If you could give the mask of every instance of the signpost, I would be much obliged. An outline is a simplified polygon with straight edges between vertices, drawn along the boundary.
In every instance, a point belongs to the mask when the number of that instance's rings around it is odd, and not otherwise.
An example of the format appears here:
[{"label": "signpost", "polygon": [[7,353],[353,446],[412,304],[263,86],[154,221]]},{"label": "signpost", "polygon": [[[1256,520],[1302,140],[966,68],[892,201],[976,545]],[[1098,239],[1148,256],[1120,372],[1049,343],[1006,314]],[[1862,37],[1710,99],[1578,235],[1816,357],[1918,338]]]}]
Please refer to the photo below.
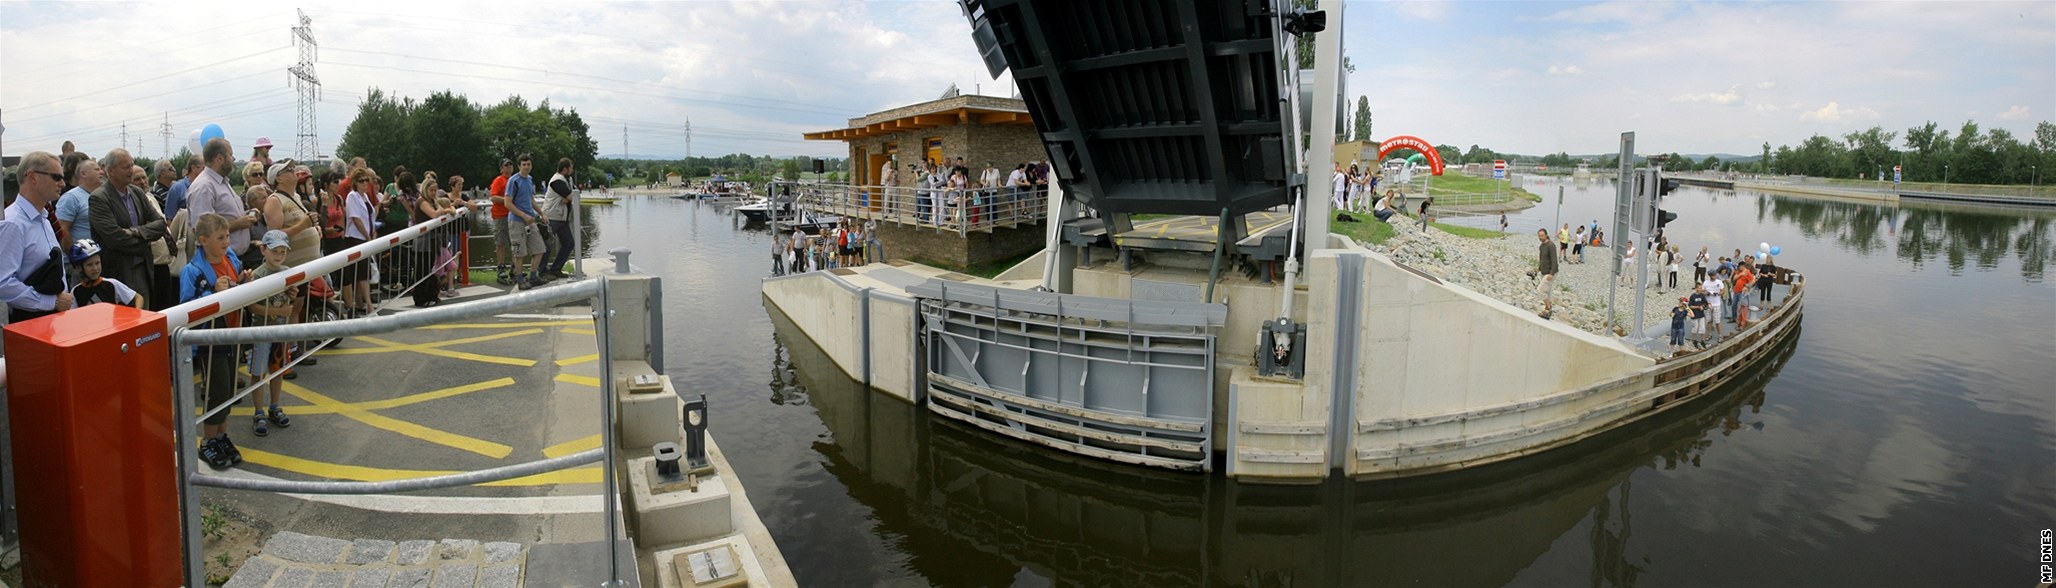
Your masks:
[{"label": "signpost", "polygon": [[1506,160],[1495,160],[1494,164],[1493,179],[1498,180],[1503,180],[1506,178],[1507,164]]}]

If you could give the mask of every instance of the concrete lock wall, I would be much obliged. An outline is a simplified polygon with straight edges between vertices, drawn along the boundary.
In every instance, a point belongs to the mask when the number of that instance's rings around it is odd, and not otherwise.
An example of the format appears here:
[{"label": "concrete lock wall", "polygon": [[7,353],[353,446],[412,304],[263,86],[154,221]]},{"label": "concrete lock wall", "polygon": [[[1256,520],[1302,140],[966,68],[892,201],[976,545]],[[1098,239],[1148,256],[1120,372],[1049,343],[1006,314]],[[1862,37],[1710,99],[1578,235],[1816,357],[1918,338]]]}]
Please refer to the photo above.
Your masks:
[{"label": "concrete lock wall", "polygon": [[[868,291],[869,309],[864,308],[865,292],[847,284],[830,272],[814,272],[801,275],[766,280],[762,287],[763,296],[791,319],[808,339],[847,377],[858,382],[865,382],[866,361],[870,362],[870,386],[903,401],[912,402],[917,398],[919,366],[914,361],[915,311],[912,299],[901,295],[874,290]],[[869,312],[869,331],[866,335],[863,312]]]},{"label": "concrete lock wall", "polygon": [[857,313],[859,302],[855,292],[833,282],[827,274],[817,272],[798,276],[766,280],[762,287],[764,296],[790,317],[793,322],[849,377],[861,381],[860,364],[862,357],[858,334],[861,327]]},{"label": "concrete lock wall", "polygon": [[[1575,416],[1611,397],[1577,392],[1652,366],[1655,360],[1630,349],[1615,340],[1542,319],[1532,313],[1463,288],[1442,284],[1403,268],[1379,254],[1351,253],[1366,258],[1358,314],[1365,317],[1359,329],[1353,414],[1348,426],[1353,453],[1343,460],[1351,475],[1371,475],[1398,470],[1452,466],[1463,461],[1512,453],[1564,436],[1562,431],[1528,436],[1523,430]],[[1315,253],[1314,275],[1332,274],[1336,253]],[[1316,293],[1314,316],[1329,298]]]}]

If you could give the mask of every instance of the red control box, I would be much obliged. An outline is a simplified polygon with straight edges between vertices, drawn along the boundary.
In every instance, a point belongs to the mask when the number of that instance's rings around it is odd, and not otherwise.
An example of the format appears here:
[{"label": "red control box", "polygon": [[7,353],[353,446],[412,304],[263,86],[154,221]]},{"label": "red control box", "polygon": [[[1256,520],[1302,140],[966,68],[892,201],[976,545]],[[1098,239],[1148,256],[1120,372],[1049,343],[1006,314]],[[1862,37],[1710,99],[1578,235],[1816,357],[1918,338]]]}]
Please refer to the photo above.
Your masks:
[{"label": "red control box", "polygon": [[6,327],[4,334],[11,438],[17,494],[23,579],[28,587],[177,586],[182,584],[181,542],[170,364],[172,357],[163,314],[112,304],[96,304]]}]

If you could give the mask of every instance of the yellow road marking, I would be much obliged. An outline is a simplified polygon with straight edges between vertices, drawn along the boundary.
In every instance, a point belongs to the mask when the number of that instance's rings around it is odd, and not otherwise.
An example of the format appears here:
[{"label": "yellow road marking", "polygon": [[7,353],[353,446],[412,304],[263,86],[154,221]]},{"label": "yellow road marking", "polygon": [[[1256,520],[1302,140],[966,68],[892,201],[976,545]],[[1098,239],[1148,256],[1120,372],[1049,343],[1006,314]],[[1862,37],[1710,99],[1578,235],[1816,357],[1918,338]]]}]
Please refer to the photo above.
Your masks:
[{"label": "yellow road marking", "polygon": [[[445,350],[443,347],[466,341],[458,340],[424,344],[405,344],[368,336],[353,337],[382,347],[374,349],[361,348],[338,350],[343,352],[376,353],[399,351],[412,351],[428,355],[529,368],[535,364],[535,360]],[[495,338],[540,333],[540,328],[497,335],[487,337]]]},{"label": "yellow road marking", "polygon": [[596,361],[600,355],[596,353],[582,356],[560,359],[555,362],[559,367],[568,366]]},{"label": "yellow road marking", "polygon": [[588,317],[574,320],[489,323],[449,324],[418,327],[417,330],[443,330],[466,329],[506,328],[537,327],[560,327],[578,325],[589,325],[592,321]]},{"label": "yellow road marking", "polygon": [[597,377],[561,373],[554,377],[556,381],[593,387],[598,388],[601,382]]},{"label": "yellow road marking", "polygon": [[596,434],[590,436],[569,441],[548,447],[543,450],[543,456],[550,458],[554,458],[600,447],[602,435]]},{"label": "yellow road marking", "polygon": [[[289,407],[293,409],[292,416],[320,414],[333,414],[348,410],[380,410],[400,407],[485,390],[509,386],[515,384],[514,378],[503,378],[426,392],[390,399],[323,406],[315,405],[304,405]],[[253,408],[239,407],[231,410],[233,416],[254,416]]]},{"label": "yellow road marking", "polygon": [[[283,455],[252,448],[241,447],[246,462],[296,473],[328,479],[363,481],[386,481],[452,474],[461,472],[445,470],[415,470],[380,468],[329,463]],[[598,466],[594,465],[481,484],[479,486],[535,486],[569,484],[595,484],[601,482],[602,472]]]},{"label": "yellow road marking", "polygon": [[497,459],[506,458],[513,450],[509,446],[436,429],[354,408],[346,407],[344,403],[289,382],[285,385],[285,392],[319,407],[333,407],[337,413],[370,426],[437,444],[468,451]]},{"label": "yellow road marking", "polygon": [[[532,328],[519,331],[439,341],[431,343],[418,344],[418,346],[435,348],[496,340],[518,336],[543,333],[541,329]],[[386,353],[405,350],[389,348],[349,348],[343,349],[329,348],[321,351],[318,355],[348,355]],[[368,337],[353,337],[353,339],[372,339]],[[391,345],[406,345],[402,344],[387,342]]]},{"label": "yellow road marking", "polygon": [[591,335],[596,335],[596,331],[593,329],[581,329],[573,328],[571,329],[564,329],[564,333],[578,334]]}]

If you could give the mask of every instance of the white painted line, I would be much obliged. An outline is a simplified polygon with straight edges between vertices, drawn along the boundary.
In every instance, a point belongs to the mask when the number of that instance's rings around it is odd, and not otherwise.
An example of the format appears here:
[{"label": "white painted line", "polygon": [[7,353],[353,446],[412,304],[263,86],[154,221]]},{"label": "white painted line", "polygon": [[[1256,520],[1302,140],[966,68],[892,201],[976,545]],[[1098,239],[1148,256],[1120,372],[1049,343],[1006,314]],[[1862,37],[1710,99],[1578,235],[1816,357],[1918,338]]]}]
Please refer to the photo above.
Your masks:
[{"label": "white painted line", "polygon": [[[320,503],[380,512],[410,514],[497,515],[528,515],[599,514],[602,510],[599,494],[532,497],[473,497],[423,496],[396,494],[362,495],[327,495],[280,493],[279,495]],[[259,480],[276,480],[280,479],[237,468],[213,472],[214,476]],[[196,468],[205,466],[196,460],[194,464]]]}]

